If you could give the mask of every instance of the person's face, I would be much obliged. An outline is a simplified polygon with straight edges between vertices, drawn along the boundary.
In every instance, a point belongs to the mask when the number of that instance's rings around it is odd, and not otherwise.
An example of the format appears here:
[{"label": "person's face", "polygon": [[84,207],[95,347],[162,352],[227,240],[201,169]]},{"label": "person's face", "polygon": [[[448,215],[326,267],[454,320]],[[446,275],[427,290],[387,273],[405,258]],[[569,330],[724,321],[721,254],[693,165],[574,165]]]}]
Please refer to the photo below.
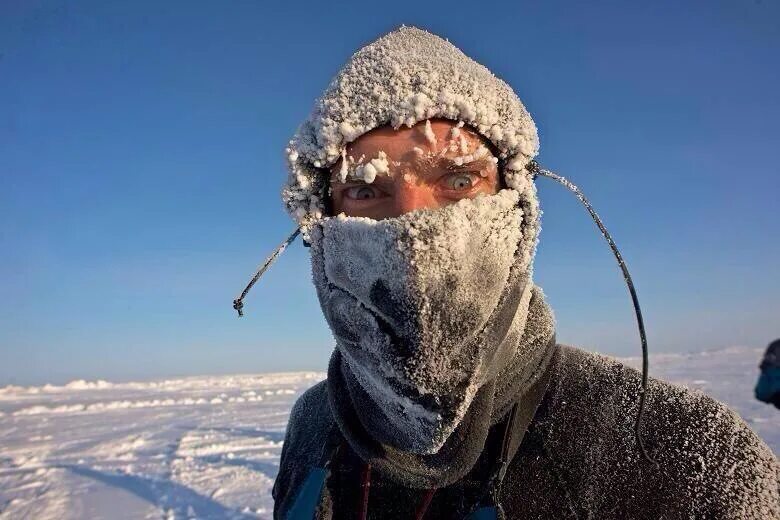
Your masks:
[{"label": "person's face", "polygon": [[469,129],[450,120],[431,120],[419,123],[412,128],[402,127],[396,130],[389,126],[380,127],[361,136],[347,146],[345,155],[329,169],[332,207],[334,213],[381,219],[399,216],[407,212],[423,208],[436,209],[466,198],[473,198],[481,194],[496,194],[499,188],[497,160],[484,143],[483,138]]}]

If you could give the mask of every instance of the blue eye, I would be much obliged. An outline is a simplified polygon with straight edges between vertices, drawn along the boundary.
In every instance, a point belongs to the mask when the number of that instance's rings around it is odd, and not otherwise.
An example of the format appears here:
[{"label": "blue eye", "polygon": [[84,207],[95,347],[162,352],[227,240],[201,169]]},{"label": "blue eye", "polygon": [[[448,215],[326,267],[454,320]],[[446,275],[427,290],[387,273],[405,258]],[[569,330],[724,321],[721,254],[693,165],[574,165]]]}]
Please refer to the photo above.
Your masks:
[{"label": "blue eye", "polygon": [[475,183],[472,174],[462,173],[449,175],[445,180],[446,189],[457,191],[467,191],[474,187]]},{"label": "blue eye", "polygon": [[377,195],[373,187],[367,186],[356,186],[350,188],[346,190],[346,196],[351,199],[362,200],[376,199]]}]

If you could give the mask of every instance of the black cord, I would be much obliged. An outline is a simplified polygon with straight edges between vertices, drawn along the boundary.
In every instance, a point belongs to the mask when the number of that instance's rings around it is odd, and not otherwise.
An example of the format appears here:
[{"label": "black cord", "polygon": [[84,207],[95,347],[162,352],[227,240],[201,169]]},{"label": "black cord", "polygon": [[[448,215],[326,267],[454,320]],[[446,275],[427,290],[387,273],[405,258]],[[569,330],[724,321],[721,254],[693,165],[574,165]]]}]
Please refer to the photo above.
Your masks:
[{"label": "black cord", "polygon": [[645,459],[652,463],[657,464],[656,460],[649,455],[644,445],[641,434],[641,425],[645,409],[648,380],[648,349],[644,323],[636,291],[628,269],[614,241],[594,209],[580,189],[567,179],[549,170],[541,168],[535,161],[531,161],[526,168],[534,177],[541,176],[553,179],[574,193],[587,210],[600,230],[611,249],[618,263],[630,293],[637,321],[641,343],[642,353],[642,377],[637,417],[635,423],[635,435],[639,449]]},{"label": "black cord", "polygon": [[286,248],[298,235],[300,232],[300,228],[297,228],[286,240],[279,245],[276,249],[265,261],[258,269],[252,278],[239,296],[239,297],[233,300],[233,307],[238,313],[239,317],[243,316],[243,300],[253,286],[269,267]]}]

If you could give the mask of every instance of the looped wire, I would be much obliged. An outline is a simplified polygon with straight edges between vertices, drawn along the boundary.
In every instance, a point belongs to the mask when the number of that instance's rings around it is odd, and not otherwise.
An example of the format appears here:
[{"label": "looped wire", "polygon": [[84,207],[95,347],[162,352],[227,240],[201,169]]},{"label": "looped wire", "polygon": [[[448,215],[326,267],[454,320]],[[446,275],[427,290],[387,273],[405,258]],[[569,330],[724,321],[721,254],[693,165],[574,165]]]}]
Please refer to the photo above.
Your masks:
[{"label": "looped wire", "polygon": [[543,176],[554,180],[573,192],[587,210],[598,227],[611,249],[621,270],[630,293],[636,317],[642,349],[642,376],[637,417],[635,423],[635,437],[641,454],[651,463],[658,464],[648,453],[644,445],[641,433],[641,425],[645,410],[648,380],[649,355],[644,323],[636,291],[626,264],[617,246],[593,207],[579,188],[567,179],[547,169],[541,168],[537,162],[532,160],[526,167],[535,180],[537,176]]}]

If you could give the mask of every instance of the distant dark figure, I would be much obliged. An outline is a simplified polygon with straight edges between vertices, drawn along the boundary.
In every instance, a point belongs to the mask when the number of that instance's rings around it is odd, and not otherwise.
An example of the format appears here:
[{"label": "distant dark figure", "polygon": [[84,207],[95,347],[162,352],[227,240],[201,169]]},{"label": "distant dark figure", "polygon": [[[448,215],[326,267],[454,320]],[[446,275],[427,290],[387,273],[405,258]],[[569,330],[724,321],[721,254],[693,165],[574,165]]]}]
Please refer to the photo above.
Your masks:
[{"label": "distant dark figure", "polygon": [[755,395],[758,400],[772,404],[780,410],[780,339],[773,342],[769,345],[760,365],[760,376],[755,388]]}]

